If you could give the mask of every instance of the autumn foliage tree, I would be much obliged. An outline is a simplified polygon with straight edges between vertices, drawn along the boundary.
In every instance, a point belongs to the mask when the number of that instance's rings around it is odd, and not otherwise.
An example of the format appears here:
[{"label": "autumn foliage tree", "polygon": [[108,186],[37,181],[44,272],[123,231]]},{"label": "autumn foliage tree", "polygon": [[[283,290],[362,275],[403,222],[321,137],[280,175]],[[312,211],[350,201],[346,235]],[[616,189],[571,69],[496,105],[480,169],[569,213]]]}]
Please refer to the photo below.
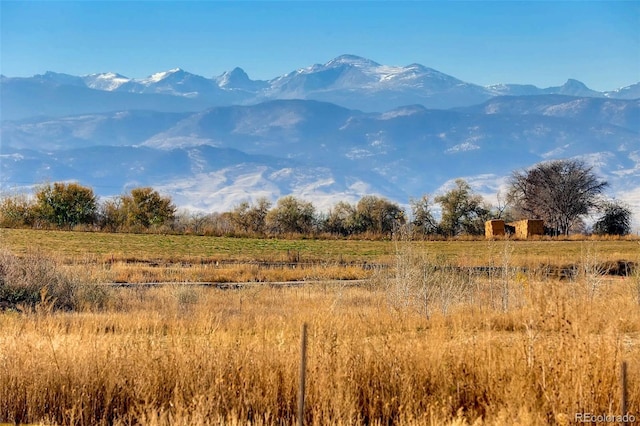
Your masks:
[{"label": "autumn foliage tree", "polygon": [[266,226],[271,233],[294,233],[307,234],[312,232],[315,218],[315,209],[312,203],[300,200],[292,196],[286,196],[279,199],[276,206],[267,213],[266,220]]},{"label": "autumn foliage tree", "polygon": [[326,232],[337,235],[346,236],[353,234],[355,230],[356,210],[355,206],[345,201],[340,201],[333,206],[329,211],[324,223],[324,228]]},{"label": "autumn foliage tree", "polygon": [[152,226],[159,226],[167,224],[174,220],[175,216],[176,208],[169,197],[163,197],[155,190],[149,187],[133,188],[129,194],[121,197],[118,208],[122,210],[126,219],[126,224],[131,227],[139,226],[144,228],[148,228]]},{"label": "autumn foliage tree", "polygon": [[483,198],[479,195],[474,193],[469,184],[463,179],[456,179],[454,188],[442,195],[435,197],[435,202],[441,205],[442,211],[442,216],[440,224],[443,233],[448,236],[454,236],[462,234],[478,235],[484,233],[484,221],[488,219],[489,210],[484,204]]},{"label": "autumn foliage tree", "polygon": [[357,204],[355,213],[354,226],[356,232],[369,232],[379,234],[392,234],[398,227],[406,222],[405,212],[399,205],[384,198],[371,195],[367,195],[362,197]]},{"label": "autumn foliage tree", "polygon": [[95,221],[98,207],[98,201],[92,189],[75,183],[66,184],[60,182],[44,185],[37,190],[35,195],[36,201],[35,208],[37,216],[41,219],[56,226],[70,228],[82,224],[91,224]]}]

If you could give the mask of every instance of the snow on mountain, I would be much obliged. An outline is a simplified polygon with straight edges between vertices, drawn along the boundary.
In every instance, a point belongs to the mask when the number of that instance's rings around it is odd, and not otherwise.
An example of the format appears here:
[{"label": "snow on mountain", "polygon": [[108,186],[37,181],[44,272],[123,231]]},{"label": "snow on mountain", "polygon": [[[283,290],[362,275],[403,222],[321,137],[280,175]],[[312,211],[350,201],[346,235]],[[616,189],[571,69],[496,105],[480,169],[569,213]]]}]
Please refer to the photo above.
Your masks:
[{"label": "snow on mountain", "polygon": [[297,166],[281,168],[247,163],[240,164],[155,185],[160,192],[172,194],[173,199],[178,205],[191,210],[208,212],[213,211],[229,211],[243,201],[255,201],[260,198],[266,198],[275,203],[277,199],[287,195],[292,195],[301,199],[313,202],[315,207],[321,211],[326,211],[340,201],[355,203],[364,195],[374,193],[390,198],[396,197],[399,193],[379,192],[372,183],[323,167],[310,168]]},{"label": "snow on mountain", "polygon": [[448,108],[453,106],[468,105],[486,100],[490,97],[490,93],[482,87],[463,82],[455,78],[418,64],[413,64],[405,67],[382,65],[370,60],[352,55],[342,55],[322,65],[315,65],[297,70],[270,81],[270,86],[263,95],[265,99],[289,99],[293,98],[312,99],[335,103],[351,108],[370,112],[387,110],[409,104],[420,104],[432,108]]},{"label": "snow on mountain", "polygon": [[132,82],[124,83],[118,90],[112,91],[97,90],[84,86],[77,85],[59,84],[48,81],[42,81],[31,78],[5,78],[0,81],[0,110],[2,114],[2,120],[13,120],[28,119],[39,116],[60,117],[72,115],[99,113],[127,110],[153,110],[161,112],[173,112],[198,111],[211,106],[211,101],[198,98],[189,98],[181,96],[163,95],[154,93],[148,94],[127,92],[121,89]]},{"label": "snow on mountain", "polygon": [[1,144],[0,161],[0,189],[16,188],[25,183],[73,179],[94,187],[100,195],[112,195],[136,185],[150,185],[168,191],[179,205],[210,211],[227,209],[241,201],[266,196],[273,200],[289,193],[312,201],[321,208],[342,200],[355,201],[365,194],[379,194],[404,204],[411,197],[440,190],[448,181],[463,176],[489,192],[512,171],[546,159],[579,157],[588,160],[611,184],[612,193],[628,202],[640,217],[640,83],[605,93],[593,91],[577,80],[569,80],[561,86],[540,89],[531,85],[499,85],[480,87],[416,63],[406,66],[385,65],[353,55],[342,55],[325,63],[308,66],[268,81],[253,81],[240,67],[210,79],[177,68],[134,80],[115,73],[92,74],[82,77],[50,72],[30,78],[0,77]]},{"label": "snow on mountain", "polygon": [[640,82],[632,85],[620,88],[609,92],[605,92],[605,96],[610,98],[623,99],[640,99]]},{"label": "snow on mountain", "polygon": [[178,96],[193,97],[209,97],[220,91],[220,90],[213,80],[187,72],[179,68],[176,68],[168,71],[156,73],[144,79],[137,81],[141,88],[140,93],[153,93],[168,94]]},{"label": "snow on mountain", "polygon": [[241,90],[249,92],[258,91],[267,87],[269,82],[257,80],[251,80],[247,74],[243,69],[236,67],[232,71],[223,73],[223,74],[215,78],[217,85],[221,88],[227,90]]},{"label": "snow on mountain", "polygon": [[[81,77],[51,72],[29,78],[3,77],[0,81],[3,98],[3,116],[9,119],[22,118],[42,114],[60,115],[110,111],[105,107],[118,104],[110,110],[147,108],[141,105],[161,104],[161,110],[180,112],[222,105],[245,105],[280,99],[302,99],[324,101],[367,112],[383,112],[408,105],[418,104],[428,108],[443,109],[476,105],[497,96],[521,96],[559,94],[581,97],[594,97],[618,99],[640,99],[640,83],[608,92],[593,91],[579,81],[570,79],[563,85],[541,89],[531,85],[503,84],[481,87],[416,63],[405,66],[385,65],[354,55],[341,55],[325,63],[304,67],[267,81],[251,80],[244,70],[237,68],[210,79],[190,73],[180,68],[155,73],[143,79],[131,79],[116,73],[93,74]],[[157,99],[145,101],[141,98],[122,98],[103,96],[80,90],[82,88],[108,93],[125,93],[149,96],[163,95],[173,98],[173,106],[168,105],[169,98],[161,102]],[[184,102],[185,98],[194,102]]]},{"label": "snow on mountain", "polygon": [[148,85],[159,82],[171,76],[177,75],[180,76],[186,74],[181,68],[175,68],[168,71],[156,73],[141,81],[142,84],[146,84]]},{"label": "snow on mountain", "polygon": [[87,87],[94,89],[108,91],[112,91],[116,90],[121,86],[131,81],[131,79],[116,73],[109,72],[107,73],[101,73],[91,74],[83,77],[83,80]]}]

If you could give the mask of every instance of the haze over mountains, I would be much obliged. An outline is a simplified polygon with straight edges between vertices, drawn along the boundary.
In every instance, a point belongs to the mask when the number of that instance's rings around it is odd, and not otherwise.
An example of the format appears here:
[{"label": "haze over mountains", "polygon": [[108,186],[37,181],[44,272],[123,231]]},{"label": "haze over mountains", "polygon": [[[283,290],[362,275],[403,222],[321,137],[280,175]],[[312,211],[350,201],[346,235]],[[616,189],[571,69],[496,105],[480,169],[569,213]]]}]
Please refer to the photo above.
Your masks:
[{"label": "haze over mountains", "polygon": [[137,80],[114,73],[74,76],[50,72],[29,78],[1,77],[2,145],[0,155],[3,191],[40,182],[72,179],[91,186],[102,195],[118,194],[135,185],[150,185],[170,193],[178,205],[211,211],[228,209],[239,201],[265,196],[274,199],[290,193],[313,201],[324,208],[339,200],[353,201],[373,192],[403,203],[426,192],[432,193],[455,177],[465,177],[483,192],[495,192],[511,170],[527,167],[544,159],[580,157],[597,168],[598,172],[612,184],[611,193],[629,202],[636,214],[640,214],[640,83],[607,92],[596,92],[574,79],[554,88],[504,84],[485,87],[462,81],[416,63],[405,67],[381,65],[365,58],[345,54],[322,65],[312,65],[266,81],[252,80],[240,67],[211,79],[175,69]]}]

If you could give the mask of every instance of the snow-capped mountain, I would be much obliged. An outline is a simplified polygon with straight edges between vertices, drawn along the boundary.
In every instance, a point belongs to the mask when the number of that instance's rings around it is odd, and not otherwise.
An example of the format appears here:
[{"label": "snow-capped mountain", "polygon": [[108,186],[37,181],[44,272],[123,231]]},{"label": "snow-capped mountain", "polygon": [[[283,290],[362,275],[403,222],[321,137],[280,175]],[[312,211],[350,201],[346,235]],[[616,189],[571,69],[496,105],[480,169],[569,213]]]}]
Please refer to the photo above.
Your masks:
[{"label": "snow-capped mountain", "polygon": [[[94,74],[80,77],[51,72],[29,78],[1,77],[3,119],[18,119],[40,114],[60,116],[64,115],[118,110],[147,109],[149,105],[158,104],[157,110],[176,112],[194,111],[214,106],[254,104],[268,100],[285,99],[319,100],[367,112],[383,112],[406,105],[419,104],[429,108],[442,109],[475,105],[497,96],[547,95],[554,94],[584,97],[603,97],[615,99],[636,99],[640,97],[640,83],[607,92],[596,92],[577,80],[569,79],[564,85],[540,89],[532,85],[499,84],[485,87],[464,81],[419,64],[400,66],[382,65],[371,60],[353,55],[342,55],[325,63],[308,66],[274,78],[268,81],[252,80],[243,69],[237,68],[211,79],[193,74],[179,68],[155,73],[143,79],[133,79],[113,72]],[[104,96],[105,92],[154,96],[162,95],[170,98],[149,100],[143,97]]]},{"label": "snow-capped mountain", "polygon": [[405,204],[409,197],[437,191],[455,177],[464,177],[487,192],[496,191],[510,172],[546,159],[578,157],[593,165],[598,173],[611,183],[611,193],[629,202],[640,218],[640,83],[608,92],[595,92],[574,79],[553,88],[505,84],[484,87],[463,81],[422,65],[390,66],[352,55],[342,55],[325,63],[308,66],[267,81],[253,80],[239,67],[211,79],[176,68],[136,80],[113,72],[80,76],[49,72],[29,78],[0,77],[0,190],[13,190],[45,181],[76,180],[93,187],[100,196],[118,194],[132,186],[149,185],[168,192],[179,206],[222,211],[243,200],[266,196],[274,200],[288,193],[305,198],[324,208],[339,200],[355,201],[363,195],[375,193]]},{"label": "snow-capped mountain", "polygon": [[323,65],[318,64],[295,71],[270,81],[270,87],[263,93],[266,99],[312,99],[335,103],[351,108],[366,111],[381,111],[409,104],[420,104],[433,108],[446,108],[477,103],[489,98],[490,94],[482,87],[467,83],[432,69],[416,64],[405,67],[381,65],[373,61],[352,55],[343,55],[332,60]]},{"label": "snow-capped mountain", "polygon": [[108,91],[113,91],[117,90],[123,85],[130,82],[131,79],[116,73],[109,72],[107,73],[101,73],[91,74],[83,77],[82,79],[86,86],[92,89]]},{"label": "snow-capped mountain", "polygon": [[609,92],[605,92],[605,96],[610,98],[623,99],[636,99],[640,98],[640,82]]},{"label": "snow-capped mountain", "polygon": [[[608,93],[614,92],[598,92],[590,89],[583,83],[574,79],[568,79],[562,86],[552,87],[541,89],[531,85],[502,84],[487,86],[487,89],[495,96],[523,96],[546,95],[552,94],[573,96],[582,97],[604,97]],[[617,96],[610,96],[614,98]]]},{"label": "snow-capped mountain", "polygon": [[249,92],[258,92],[267,88],[269,84],[267,81],[255,80],[251,80],[247,74],[242,68],[236,67],[231,72],[226,72],[215,78],[216,85],[225,90],[239,90]]}]

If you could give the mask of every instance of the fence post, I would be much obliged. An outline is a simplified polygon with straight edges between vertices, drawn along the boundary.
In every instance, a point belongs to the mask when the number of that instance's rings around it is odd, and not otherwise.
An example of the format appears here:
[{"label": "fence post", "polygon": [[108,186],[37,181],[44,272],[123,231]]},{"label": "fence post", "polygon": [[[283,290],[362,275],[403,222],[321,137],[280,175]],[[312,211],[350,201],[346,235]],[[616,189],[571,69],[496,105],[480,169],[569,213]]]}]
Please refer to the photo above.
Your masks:
[{"label": "fence post", "polygon": [[307,334],[307,324],[303,323],[301,331],[301,352],[300,350],[301,357],[300,361],[299,382],[298,405],[298,426],[303,426],[304,422],[305,391],[306,367],[306,356]]},{"label": "fence post", "polygon": [[621,414],[625,420],[622,421],[623,426],[628,426],[628,422],[626,420],[627,410],[628,412],[627,403],[627,396],[628,398],[627,389],[627,365],[626,361],[622,361],[621,368],[621,375],[620,379],[621,391]]}]

